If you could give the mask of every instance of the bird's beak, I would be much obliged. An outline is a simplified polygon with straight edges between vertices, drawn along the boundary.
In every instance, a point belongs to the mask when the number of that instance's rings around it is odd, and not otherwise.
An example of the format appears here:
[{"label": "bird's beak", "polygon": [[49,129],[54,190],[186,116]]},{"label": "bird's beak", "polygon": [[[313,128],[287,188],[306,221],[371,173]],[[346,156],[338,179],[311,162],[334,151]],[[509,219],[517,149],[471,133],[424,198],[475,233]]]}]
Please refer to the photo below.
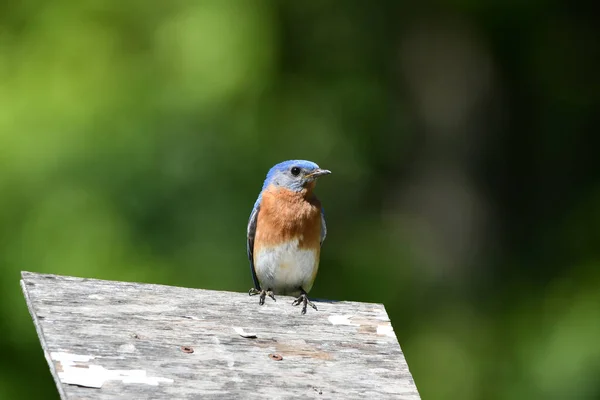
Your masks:
[{"label": "bird's beak", "polygon": [[314,179],[321,176],[331,174],[331,171],[325,169],[321,169],[319,168],[306,175],[305,177],[308,178]]}]

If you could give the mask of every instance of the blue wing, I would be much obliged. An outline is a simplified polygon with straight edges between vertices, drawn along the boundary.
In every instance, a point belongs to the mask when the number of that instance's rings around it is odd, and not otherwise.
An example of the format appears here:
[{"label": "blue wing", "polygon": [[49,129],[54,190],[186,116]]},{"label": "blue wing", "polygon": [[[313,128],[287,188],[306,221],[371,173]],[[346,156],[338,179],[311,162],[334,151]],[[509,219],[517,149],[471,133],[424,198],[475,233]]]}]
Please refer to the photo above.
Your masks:
[{"label": "blue wing", "polygon": [[255,203],[253,209],[249,218],[247,229],[247,255],[250,263],[252,278],[254,283],[254,287],[259,290],[261,289],[256,273],[253,259],[254,243],[257,222],[257,218],[260,208],[261,196],[259,196]]},{"label": "blue wing", "polygon": [[325,209],[321,208],[321,230],[320,243],[322,247],[322,245],[325,239],[327,234],[327,230],[325,218],[324,210]]}]

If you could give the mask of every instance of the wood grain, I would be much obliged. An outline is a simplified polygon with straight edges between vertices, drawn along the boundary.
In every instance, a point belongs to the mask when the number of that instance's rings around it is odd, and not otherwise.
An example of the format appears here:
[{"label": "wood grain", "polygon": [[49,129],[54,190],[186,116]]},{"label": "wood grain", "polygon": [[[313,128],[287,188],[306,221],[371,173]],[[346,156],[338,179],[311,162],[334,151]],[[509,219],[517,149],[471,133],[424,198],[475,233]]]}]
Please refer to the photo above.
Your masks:
[{"label": "wood grain", "polygon": [[294,298],[279,296],[278,301],[259,306],[256,298],[246,294],[134,283],[108,281],[23,272],[21,285],[47,360],[62,399],[182,399],[205,398],[274,399],[347,399],[362,398],[419,400],[418,393],[384,307],[380,304],[319,301],[319,310],[301,316],[298,308],[290,306]]}]

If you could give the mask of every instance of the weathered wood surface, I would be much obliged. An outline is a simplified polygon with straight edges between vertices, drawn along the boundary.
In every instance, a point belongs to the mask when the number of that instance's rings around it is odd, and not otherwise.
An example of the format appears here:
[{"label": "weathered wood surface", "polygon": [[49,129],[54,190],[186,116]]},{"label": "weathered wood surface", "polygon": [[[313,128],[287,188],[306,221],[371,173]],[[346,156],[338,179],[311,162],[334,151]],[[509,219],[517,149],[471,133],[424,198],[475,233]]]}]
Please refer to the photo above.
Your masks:
[{"label": "weathered wood surface", "polygon": [[384,307],[379,304],[348,302],[315,302],[320,311],[309,309],[307,315],[300,315],[300,308],[291,306],[292,298],[279,296],[276,303],[268,299],[264,306],[259,306],[257,297],[250,297],[246,294],[133,283],[107,281],[23,272],[21,284],[48,363],[62,399],[178,399],[201,398],[280,399],[332,398],[419,399],[418,393]]}]

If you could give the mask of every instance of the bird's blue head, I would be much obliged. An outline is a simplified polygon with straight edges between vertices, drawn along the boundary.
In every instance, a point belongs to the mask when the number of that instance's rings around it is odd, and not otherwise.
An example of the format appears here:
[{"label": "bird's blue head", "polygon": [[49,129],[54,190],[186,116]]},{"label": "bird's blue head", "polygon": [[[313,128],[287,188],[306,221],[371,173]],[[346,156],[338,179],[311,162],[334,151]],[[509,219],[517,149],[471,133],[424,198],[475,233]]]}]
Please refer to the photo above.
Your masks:
[{"label": "bird's blue head", "polygon": [[301,191],[307,187],[307,185],[313,183],[318,177],[332,173],[328,170],[322,169],[314,162],[303,160],[288,160],[275,165],[269,170],[263,186],[263,190],[272,185],[285,188],[297,192]]}]

